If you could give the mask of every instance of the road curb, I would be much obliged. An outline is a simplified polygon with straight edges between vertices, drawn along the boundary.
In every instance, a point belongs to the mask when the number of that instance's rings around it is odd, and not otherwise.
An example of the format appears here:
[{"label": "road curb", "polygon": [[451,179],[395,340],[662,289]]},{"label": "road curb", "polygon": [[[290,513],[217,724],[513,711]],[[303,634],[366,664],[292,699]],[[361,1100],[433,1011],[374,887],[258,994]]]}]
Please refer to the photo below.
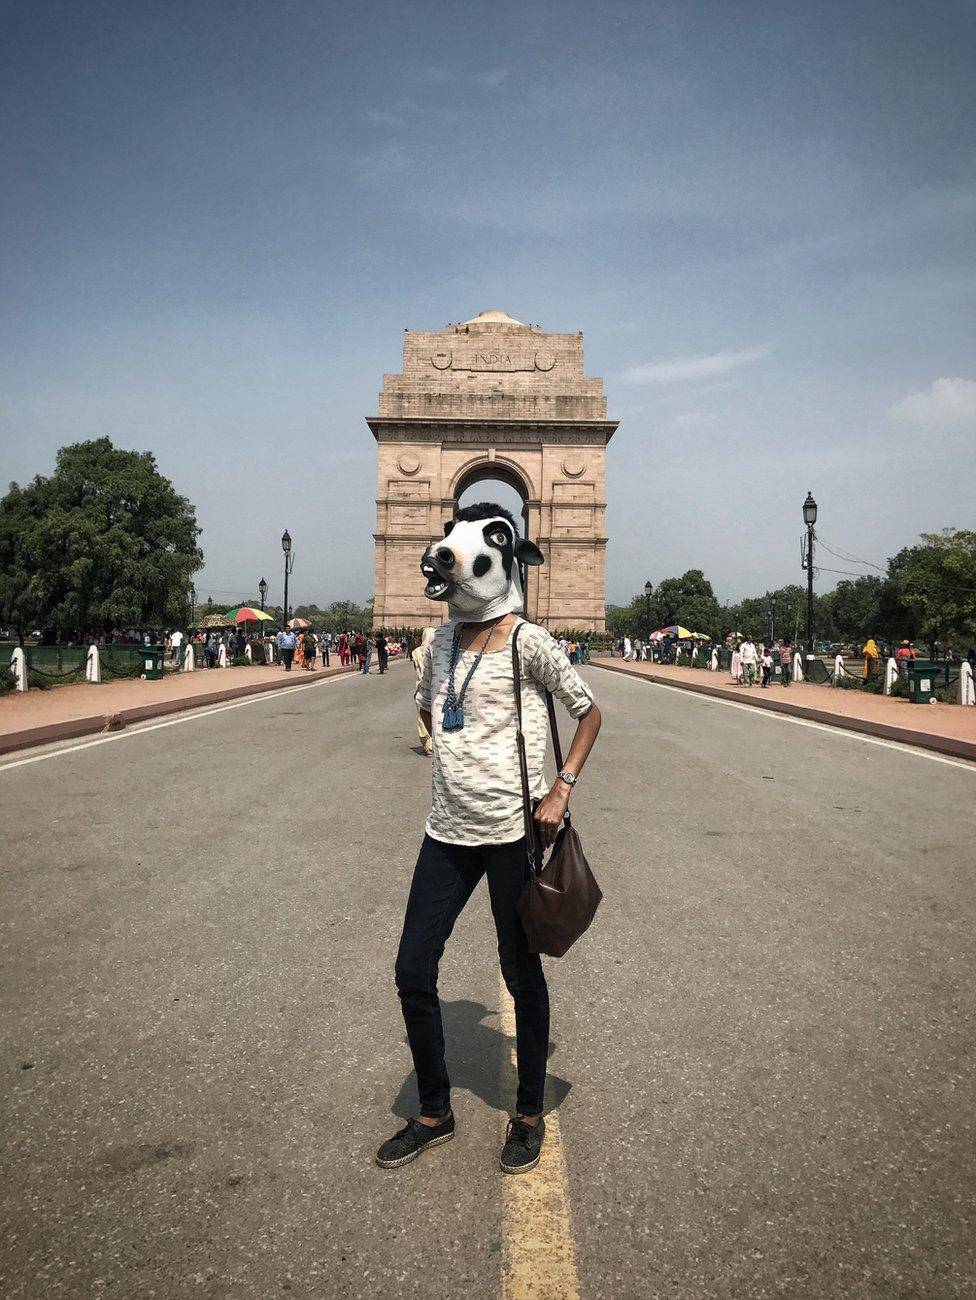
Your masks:
[{"label": "road curb", "polygon": [[627,676],[631,680],[663,685],[755,708],[783,714],[915,747],[923,748],[953,757],[976,762],[976,742],[924,732],[790,703],[764,697],[733,697],[725,690],[702,683],[684,681],[650,673],[635,673],[622,666],[591,660],[588,665]]},{"label": "road curb", "polygon": [[[293,687],[303,683],[301,674],[290,676],[282,673],[282,678],[222,689],[191,697],[156,701],[149,704],[129,707],[110,714],[101,714],[54,723],[0,735],[0,755],[24,749],[98,733],[118,731],[131,724],[250,696]],[[305,676],[308,683],[324,680],[358,671],[353,665],[331,667]]]}]

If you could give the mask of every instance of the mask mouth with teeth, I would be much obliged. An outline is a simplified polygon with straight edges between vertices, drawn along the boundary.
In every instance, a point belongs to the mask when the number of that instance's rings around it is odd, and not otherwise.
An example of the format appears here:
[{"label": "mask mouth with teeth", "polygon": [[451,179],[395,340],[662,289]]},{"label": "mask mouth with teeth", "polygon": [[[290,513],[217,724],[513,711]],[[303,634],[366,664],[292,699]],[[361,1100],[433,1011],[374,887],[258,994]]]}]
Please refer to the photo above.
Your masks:
[{"label": "mask mouth with teeth", "polygon": [[446,601],[452,619],[470,622],[483,622],[524,607],[518,564],[539,565],[545,561],[542,553],[534,543],[520,537],[511,517],[497,505],[485,503],[464,509],[445,524],[444,538],[428,547],[419,565],[426,582],[424,594],[430,599]]}]

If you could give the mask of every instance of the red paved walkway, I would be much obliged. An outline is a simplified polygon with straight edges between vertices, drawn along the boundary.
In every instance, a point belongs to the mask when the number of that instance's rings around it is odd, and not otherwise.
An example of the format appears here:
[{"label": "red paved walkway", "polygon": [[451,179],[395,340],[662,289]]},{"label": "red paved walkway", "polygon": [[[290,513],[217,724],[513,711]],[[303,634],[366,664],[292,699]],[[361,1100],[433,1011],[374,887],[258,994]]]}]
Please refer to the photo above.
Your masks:
[{"label": "red paved walkway", "polygon": [[600,657],[593,660],[595,664],[674,686],[680,686],[749,704],[793,713],[840,726],[945,751],[961,757],[976,758],[976,708],[949,704],[915,705],[905,700],[809,683],[795,683],[785,689],[780,685],[744,687],[733,683],[727,672],[677,667],[652,663],[635,663]]},{"label": "red paved walkway", "polygon": [[0,752],[101,731],[152,717],[347,673],[334,656],[331,668],[312,671],[295,669],[290,673],[275,665],[168,673],[161,681],[129,679],[61,686],[45,690],[34,689],[25,693],[11,692],[0,696]]}]

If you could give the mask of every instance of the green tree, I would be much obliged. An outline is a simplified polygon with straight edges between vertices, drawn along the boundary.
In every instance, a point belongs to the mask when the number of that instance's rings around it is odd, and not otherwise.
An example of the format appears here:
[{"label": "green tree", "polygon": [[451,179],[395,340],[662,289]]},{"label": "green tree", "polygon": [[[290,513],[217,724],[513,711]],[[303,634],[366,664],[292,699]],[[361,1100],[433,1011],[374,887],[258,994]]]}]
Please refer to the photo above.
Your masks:
[{"label": "green tree", "polygon": [[923,545],[905,548],[889,561],[889,576],[897,591],[898,600],[914,621],[914,627],[901,635],[960,643],[973,636],[976,625],[976,531],[946,529],[939,533],[921,534]]},{"label": "green tree", "polygon": [[55,471],[49,479],[39,476],[24,489],[13,483],[0,504],[0,621],[14,625],[22,636],[30,625],[49,629],[61,638],[86,636],[120,623],[149,628],[183,624],[188,616],[190,580],[204,559],[197,543],[199,532],[193,507],[158,470],[153,454],[118,450],[107,437],[64,447],[58,453]]},{"label": "green tree", "polygon": [[694,569],[685,572],[680,578],[667,578],[659,584],[653,595],[660,621],[657,626],[680,624],[692,631],[718,636],[721,630],[722,608],[716,598],[711,585],[701,570]]},{"label": "green tree", "polygon": [[881,634],[881,612],[886,580],[880,576],[867,575],[851,580],[847,579],[840,581],[834,591],[826,594],[818,601],[820,618],[817,623],[817,631],[836,640],[863,643],[870,637]]}]

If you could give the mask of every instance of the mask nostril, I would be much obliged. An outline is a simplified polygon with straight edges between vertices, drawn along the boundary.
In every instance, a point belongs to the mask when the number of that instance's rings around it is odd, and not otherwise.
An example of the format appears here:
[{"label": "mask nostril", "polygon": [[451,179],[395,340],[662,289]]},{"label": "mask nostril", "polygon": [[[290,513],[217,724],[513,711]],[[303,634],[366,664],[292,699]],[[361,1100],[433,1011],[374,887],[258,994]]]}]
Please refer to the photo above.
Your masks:
[{"label": "mask nostril", "polygon": [[445,547],[440,547],[435,553],[437,559],[440,564],[446,568],[454,567],[455,557],[453,551]]}]

